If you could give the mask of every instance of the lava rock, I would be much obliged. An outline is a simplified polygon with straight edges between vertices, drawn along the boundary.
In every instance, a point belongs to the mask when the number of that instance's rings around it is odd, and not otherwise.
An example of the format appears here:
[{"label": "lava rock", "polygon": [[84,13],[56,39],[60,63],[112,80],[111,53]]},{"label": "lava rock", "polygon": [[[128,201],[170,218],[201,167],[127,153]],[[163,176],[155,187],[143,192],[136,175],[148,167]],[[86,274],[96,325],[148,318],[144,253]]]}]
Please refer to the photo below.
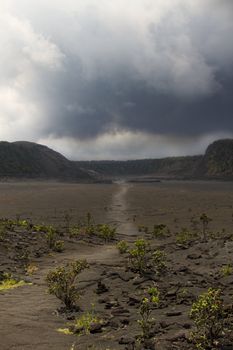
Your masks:
[{"label": "lava rock", "polygon": [[99,295],[109,291],[109,289],[105,284],[100,281],[98,281],[96,292],[96,294],[97,294]]},{"label": "lava rock", "polygon": [[187,259],[196,260],[202,258],[202,255],[194,253],[192,254],[187,255]]},{"label": "lava rock", "polygon": [[100,323],[92,323],[90,326],[90,332],[91,334],[100,333],[102,332],[102,326],[104,326]]},{"label": "lava rock", "polygon": [[115,316],[121,316],[123,314],[129,314],[129,310],[122,307],[118,307],[113,310],[112,311],[112,315]]},{"label": "lava rock", "polygon": [[166,315],[166,316],[171,317],[178,316],[182,315],[182,312],[180,311],[169,311],[171,312],[167,312]]},{"label": "lava rock", "polygon": [[130,337],[124,336],[120,338],[119,343],[119,344],[126,345],[130,345],[128,344],[132,345],[136,343],[135,342],[134,338]]}]

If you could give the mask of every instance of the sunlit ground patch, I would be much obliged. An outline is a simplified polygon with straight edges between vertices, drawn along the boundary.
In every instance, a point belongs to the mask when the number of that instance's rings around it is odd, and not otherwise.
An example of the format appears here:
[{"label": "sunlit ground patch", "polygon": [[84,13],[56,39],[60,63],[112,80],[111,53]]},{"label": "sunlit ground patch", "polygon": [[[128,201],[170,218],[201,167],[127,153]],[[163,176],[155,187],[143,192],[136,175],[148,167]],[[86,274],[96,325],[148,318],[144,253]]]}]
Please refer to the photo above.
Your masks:
[{"label": "sunlit ground patch", "polygon": [[70,328],[60,328],[56,330],[60,333],[62,333],[66,335],[70,335],[75,334],[68,329]]},{"label": "sunlit ground patch", "polygon": [[16,281],[15,279],[11,278],[3,280],[0,284],[0,292],[3,291],[16,288],[27,285],[32,285],[32,283],[28,283],[22,280],[20,281]]}]

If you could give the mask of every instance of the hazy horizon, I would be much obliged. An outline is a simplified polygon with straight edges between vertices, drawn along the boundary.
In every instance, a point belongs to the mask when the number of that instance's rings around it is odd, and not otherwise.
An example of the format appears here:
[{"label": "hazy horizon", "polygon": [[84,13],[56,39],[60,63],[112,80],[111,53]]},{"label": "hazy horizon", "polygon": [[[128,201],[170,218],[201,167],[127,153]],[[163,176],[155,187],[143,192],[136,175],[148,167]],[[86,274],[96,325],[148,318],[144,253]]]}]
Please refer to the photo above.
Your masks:
[{"label": "hazy horizon", "polygon": [[[185,154],[174,156],[170,155],[166,155],[158,157],[145,157],[125,158],[101,158],[89,159],[85,158],[81,159],[72,159],[72,157],[66,156],[66,154],[61,151],[58,150],[45,144],[33,142],[34,141],[16,140],[9,143],[27,143],[27,142],[31,143],[35,143],[35,144],[48,147],[54,151],[58,152],[69,160],[74,161],[108,161],[136,161],[140,160],[157,159],[163,159],[171,157],[185,157],[200,156],[204,155],[207,149],[213,142],[217,141],[228,140],[232,140],[233,142],[233,138],[223,138],[221,139],[217,139],[210,142],[206,147],[203,152],[190,154]],[[6,140],[0,140],[0,144],[2,142],[10,142]]]}]

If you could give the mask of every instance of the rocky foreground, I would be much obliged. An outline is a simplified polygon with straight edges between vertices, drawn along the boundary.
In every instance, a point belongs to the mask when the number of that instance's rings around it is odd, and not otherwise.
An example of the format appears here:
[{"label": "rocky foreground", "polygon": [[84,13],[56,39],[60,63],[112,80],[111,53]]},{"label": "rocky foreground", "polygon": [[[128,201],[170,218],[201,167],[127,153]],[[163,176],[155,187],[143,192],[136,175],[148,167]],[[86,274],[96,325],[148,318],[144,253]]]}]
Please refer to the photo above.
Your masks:
[{"label": "rocky foreground", "polygon": [[[1,285],[8,278],[26,284],[13,288],[0,290],[0,311],[1,327],[1,350],[14,349],[94,349],[169,349],[197,349],[197,344],[192,339],[191,333],[196,330],[194,321],[190,316],[192,306],[201,294],[207,292],[209,288],[220,291],[224,314],[219,322],[223,322],[223,326],[212,349],[232,349],[233,309],[232,305],[233,287],[232,255],[233,251],[233,236],[230,231],[212,232],[200,217],[193,219],[189,228],[174,232],[166,225],[156,225],[152,227],[141,226],[133,233],[116,232],[113,227],[96,225],[87,217],[84,223],[70,228],[68,219],[65,227],[57,229],[51,226],[35,225],[26,220],[1,220],[0,253],[1,267],[0,271]],[[46,293],[48,286],[46,280],[48,273],[58,267],[77,260],[86,260],[89,266],[82,271],[76,280],[76,290],[80,297],[75,307],[67,308],[55,295]],[[145,329],[140,322],[144,316],[142,305],[147,297],[149,311]],[[152,288],[157,289],[158,299],[151,302],[148,291]]]}]

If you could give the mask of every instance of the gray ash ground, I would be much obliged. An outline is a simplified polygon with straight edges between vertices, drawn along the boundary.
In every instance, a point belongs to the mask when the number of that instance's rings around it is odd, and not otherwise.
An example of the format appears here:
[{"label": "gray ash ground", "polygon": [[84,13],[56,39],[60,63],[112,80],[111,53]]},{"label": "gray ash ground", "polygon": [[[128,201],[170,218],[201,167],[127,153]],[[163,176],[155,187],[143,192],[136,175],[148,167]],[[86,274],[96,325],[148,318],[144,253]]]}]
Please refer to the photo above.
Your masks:
[{"label": "gray ash ground", "polygon": [[[0,184],[1,197],[0,204],[2,216],[14,218],[19,215],[36,223],[46,223],[56,225],[59,229],[65,242],[65,250],[61,253],[52,252],[48,249],[43,232],[36,232],[19,229],[7,232],[5,238],[0,243],[0,272],[10,271],[17,277],[26,279],[34,284],[0,292],[0,325],[1,349],[36,350],[58,349],[70,350],[73,344],[75,349],[134,349],[135,339],[141,334],[138,323],[140,302],[147,288],[156,284],[160,292],[160,303],[152,312],[155,321],[152,331],[152,341],[147,348],[161,350],[194,349],[188,340],[193,324],[189,316],[191,306],[200,293],[207,291],[209,287],[222,289],[225,306],[228,311],[230,328],[232,328],[233,274],[225,277],[221,272],[222,267],[232,263],[233,243],[233,183],[164,182],[153,184],[80,185],[31,183]],[[117,225],[117,240],[125,239],[132,246],[137,237],[142,237],[150,242],[152,250],[161,249],[167,254],[167,270],[158,275],[150,270],[144,277],[130,270],[127,255],[120,255],[116,247],[116,242],[105,243],[95,238],[82,240],[69,238],[65,226],[64,214],[69,211],[72,225],[79,221],[87,212],[91,212],[97,222],[105,222]],[[50,270],[75,259],[86,259],[91,267],[81,273],[78,286],[81,296],[79,303],[81,311],[66,312],[62,310],[60,301],[46,292],[45,277]],[[93,327],[89,335],[66,335],[56,331],[86,311],[91,310],[93,304],[97,316],[104,320],[102,327]],[[195,222],[204,211],[212,220],[208,228],[210,236],[206,243],[200,236],[185,244],[177,244],[176,235],[184,226],[193,232],[201,233],[201,224]],[[146,225],[150,227],[159,223],[164,223],[169,227],[170,233],[167,237],[158,239],[137,230],[137,225]],[[32,276],[25,272],[23,254],[27,250],[29,263],[36,266],[37,270]],[[230,332],[222,341],[223,349],[230,349],[233,339]],[[144,349],[142,344],[138,349]]]}]

